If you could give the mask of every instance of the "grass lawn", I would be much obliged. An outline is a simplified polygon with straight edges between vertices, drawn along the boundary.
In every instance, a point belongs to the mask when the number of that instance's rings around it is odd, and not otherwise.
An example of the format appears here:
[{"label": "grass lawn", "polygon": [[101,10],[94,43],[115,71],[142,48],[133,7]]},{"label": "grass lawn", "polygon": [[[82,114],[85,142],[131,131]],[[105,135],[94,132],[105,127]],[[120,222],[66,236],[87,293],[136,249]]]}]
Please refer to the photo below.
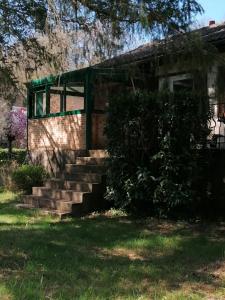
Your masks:
[{"label": "grass lawn", "polygon": [[28,300],[55,299],[65,300],[78,299],[103,299],[133,299],[137,300],[154,299],[225,299],[225,224],[215,225],[192,225],[180,222],[176,224],[172,222],[149,220],[133,220],[126,217],[107,214],[103,215],[95,215],[81,219],[67,219],[63,221],[42,215],[37,211],[22,210],[16,208],[16,196],[10,193],[2,192],[0,196],[0,299],[24,299]]}]

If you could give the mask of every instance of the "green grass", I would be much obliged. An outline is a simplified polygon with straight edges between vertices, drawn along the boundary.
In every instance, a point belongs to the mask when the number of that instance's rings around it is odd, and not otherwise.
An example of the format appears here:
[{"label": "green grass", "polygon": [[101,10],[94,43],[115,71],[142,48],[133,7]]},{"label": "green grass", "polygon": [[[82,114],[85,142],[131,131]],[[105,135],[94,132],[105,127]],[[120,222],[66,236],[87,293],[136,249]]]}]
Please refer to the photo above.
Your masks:
[{"label": "green grass", "polygon": [[134,220],[116,213],[101,215],[96,215],[81,219],[67,219],[61,222],[56,218],[41,215],[38,211],[23,210],[16,208],[17,196],[8,192],[1,192],[0,197],[0,299],[38,300],[47,299],[67,300],[76,299],[81,300],[92,299],[96,300],[119,299],[141,300],[154,299],[190,299],[194,300],[203,299],[225,299],[225,225],[194,225],[152,220]]}]

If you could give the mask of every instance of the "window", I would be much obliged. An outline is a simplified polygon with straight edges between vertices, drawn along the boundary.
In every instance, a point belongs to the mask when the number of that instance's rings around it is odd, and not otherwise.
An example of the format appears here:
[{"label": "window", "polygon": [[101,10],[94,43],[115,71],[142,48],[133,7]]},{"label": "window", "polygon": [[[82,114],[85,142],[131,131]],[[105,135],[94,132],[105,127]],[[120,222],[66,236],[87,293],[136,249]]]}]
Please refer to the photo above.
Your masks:
[{"label": "window", "polygon": [[74,82],[76,83],[71,82],[66,84],[50,86],[47,86],[43,89],[35,92],[34,97],[34,116],[44,116],[50,114],[54,114],[62,112],[66,112],[80,110],[84,110],[84,84],[81,82]]},{"label": "window", "polygon": [[84,88],[83,83],[79,83],[79,82],[77,83],[70,83],[66,85],[66,96],[65,103],[66,111],[83,110],[84,108]]},{"label": "window", "polygon": [[41,116],[46,114],[46,95],[45,91],[37,91],[39,92],[35,93],[35,99],[34,108],[34,112],[35,116]]},{"label": "window", "polygon": [[173,83],[173,92],[186,91],[191,91],[193,87],[193,81],[190,77],[189,79],[182,79],[174,80]]},{"label": "window", "polygon": [[165,88],[168,88],[171,92],[188,91],[192,90],[193,86],[193,79],[192,79],[190,74],[181,74],[179,75],[174,76],[170,76],[167,78],[160,78],[159,83],[159,89],[161,90]]},{"label": "window", "polygon": [[63,111],[63,101],[64,87],[62,86],[51,86],[49,90],[49,113],[51,114],[58,113],[62,111]]}]

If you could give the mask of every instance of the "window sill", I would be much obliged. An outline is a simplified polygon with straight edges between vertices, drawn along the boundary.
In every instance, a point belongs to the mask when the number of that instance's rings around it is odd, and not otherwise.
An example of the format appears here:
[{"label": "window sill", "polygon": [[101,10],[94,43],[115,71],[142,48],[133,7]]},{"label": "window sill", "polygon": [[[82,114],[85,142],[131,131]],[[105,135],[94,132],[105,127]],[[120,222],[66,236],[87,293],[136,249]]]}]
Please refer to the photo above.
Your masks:
[{"label": "window sill", "polygon": [[46,115],[36,116],[30,117],[27,119],[40,119],[47,118],[58,117],[72,115],[80,115],[85,114],[85,110],[75,110],[74,111],[70,111],[55,113],[51,113]]}]

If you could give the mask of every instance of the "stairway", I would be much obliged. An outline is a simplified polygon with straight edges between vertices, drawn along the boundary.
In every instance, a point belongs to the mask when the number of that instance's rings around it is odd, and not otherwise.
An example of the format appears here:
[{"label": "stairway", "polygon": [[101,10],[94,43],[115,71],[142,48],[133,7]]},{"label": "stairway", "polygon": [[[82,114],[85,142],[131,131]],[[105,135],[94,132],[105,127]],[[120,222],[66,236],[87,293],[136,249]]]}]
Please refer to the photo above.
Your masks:
[{"label": "stairway", "polygon": [[46,213],[63,217],[70,215],[76,216],[80,216],[103,207],[104,201],[103,197],[105,190],[105,176],[106,168],[105,164],[108,156],[105,150],[91,150],[87,152],[89,156],[83,157],[77,157],[75,164],[65,164],[65,170],[61,173],[57,174],[56,178],[51,178],[46,181],[44,187],[33,187],[31,195],[24,196],[24,202],[23,207],[32,208],[39,208]]}]

